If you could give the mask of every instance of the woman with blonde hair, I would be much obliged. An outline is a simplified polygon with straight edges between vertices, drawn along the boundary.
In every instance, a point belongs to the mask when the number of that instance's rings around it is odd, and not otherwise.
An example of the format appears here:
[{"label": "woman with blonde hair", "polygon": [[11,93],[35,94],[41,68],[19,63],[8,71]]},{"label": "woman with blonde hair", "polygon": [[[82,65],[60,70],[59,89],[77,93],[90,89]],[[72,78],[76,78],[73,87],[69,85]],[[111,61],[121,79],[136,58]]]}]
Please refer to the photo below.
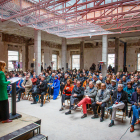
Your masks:
[{"label": "woman with blonde hair", "polygon": [[72,85],[72,80],[71,79],[67,79],[67,83],[64,88],[62,96],[62,101],[61,99],[62,103],[62,106],[60,110],[58,111],[62,111],[64,109],[65,105],[65,101],[66,99],[70,99],[72,91],[74,87],[74,85]]},{"label": "woman with blonde hair", "polygon": [[0,121],[2,121],[2,123],[8,123],[13,121],[9,120],[9,105],[8,98],[7,89],[7,85],[11,83],[11,82],[6,80],[5,73],[4,75],[6,63],[4,61],[0,61]]}]

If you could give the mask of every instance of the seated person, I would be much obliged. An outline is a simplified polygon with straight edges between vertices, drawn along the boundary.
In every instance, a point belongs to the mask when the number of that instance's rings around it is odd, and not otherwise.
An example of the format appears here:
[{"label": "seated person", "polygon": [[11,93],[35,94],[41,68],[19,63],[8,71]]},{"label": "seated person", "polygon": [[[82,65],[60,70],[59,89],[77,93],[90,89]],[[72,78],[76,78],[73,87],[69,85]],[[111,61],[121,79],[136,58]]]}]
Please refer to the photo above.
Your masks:
[{"label": "seated person", "polygon": [[60,85],[60,81],[58,80],[58,76],[55,76],[55,78],[52,85],[51,84],[50,91],[51,95],[53,95],[53,100],[57,99],[58,94],[59,96]]},{"label": "seated person", "polygon": [[[132,82],[130,80],[127,84],[127,86],[123,89],[126,93],[127,91],[128,97],[128,103],[132,104],[131,103],[130,100],[133,92],[135,91],[133,87],[132,86]],[[128,115],[128,107],[126,103],[126,115]],[[130,116],[132,114],[129,114],[129,118]],[[130,112],[131,112],[131,111],[130,110]]]},{"label": "seated person", "polygon": [[46,82],[49,83],[50,78],[51,78],[49,74],[47,73],[45,74]]},{"label": "seated person", "polygon": [[39,85],[41,80],[41,75],[39,75],[36,82],[36,85]]},{"label": "seated person", "polygon": [[101,84],[102,84],[100,80],[97,80],[96,82],[96,86],[95,86],[97,89],[98,90],[102,89],[101,88]]},{"label": "seated person", "polygon": [[77,80],[81,81],[81,84],[82,86],[85,80],[83,74],[84,73],[80,73],[79,79]]},{"label": "seated person", "polygon": [[71,110],[73,109],[75,101],[76,102],[77,101],[81,101],[83,97],[84,93],[84,87],[82,87],[81,83],[82,85],[82,82],[78,80],[77,83],[77,84],[78,85],[74,86],[70,100],[70,106],[69,111],[64,114],[66,115],[71,114]]},{"label": "seated person", "polygon": [[43,105],[43,101],[45,93],[46,95],[47,89],[47,83],[45,79],[45,76],[41,76],[41,79],[40,84],[37,85],[37,90],[33,92],[32,91],[33,101],[34,99],[33,103],[30,104],[36,104],[37,103],[35,98],[37,94],[41,94],[41,103],[40,107],[44,106]]},{"label": "seated person", "polygon": [[55,74],[53,72],[52,75],[50,78],[48,85],[49,91],[49,95],[51,95],[51,86],[53,83]]},{"label": "seated person", "polygon": [[66,99],[70,99],[71,94],[74,87],[74,85],[72,85],[72,81],[73,80],[69,79],[68,78],[67,83],[64,88],[62,96],[62,101],[61,99],[62,103],[62,106],[60,110],[58,111],[62,111],[65,106],[65,101]]},{"label": "seated person", "polygon": [[73,82],[74,87],[77,83],[77,79],[75,78]]},{"label": "seated person", "polygon": [[131,104],[132,104],[133,116],[131,125],[130,132],[133,132],[134,130],[134,124],[139,124],[140,122],[139,118],[140,112],[140,86],[138,86],[136,90],[137,91],[133,93],[130,100]]},{"label": "seated person", "polygon": [[116,91],[116,80],[111,80],[111,84],[110,93],[112,97],[114,91]]},{"label": "seated person", "polygon": [[127,93],[123,90],[123,84],[118,84],[118,88],[113,94],[112,100],[113,102],[113,106],[109,108],[112,108],[112,115],[111,124],[110,122],[109,127],[113,126],[114,125],[114,121],[116,116],[116,113],[117,109],[124,109],[124,108],[127,103],[128,97]]},{"label": "seated person", "polygon": [[94,87],[94,85],[93,81],[90,81],[89,83],[89,87],[86,89],[84,93],[85,97],[85,98],[80,101],[74,108],[75,111],[76,109],[76,108],[81,106],[82,104],[83,110],[83,116],[80,118],[83,118],[87,117],[87,111],[86,106],[87,104],[91,104],[95,101],[95,97],[97,93],[97,89],[98,88]]},{"label": "seated person", "polygon": [[132,104],[131,103],[130,101],[133,91],[134,93],[134,88],[133,90],[131,81],[127,83],[127,86],[123,89],[126,93],[127,91],[128,97],[128,103]]},{"label": "seated person", "polygon": [[92,106],[94,114],[94,116],[90,118],[93,118],[91,119],[98,118],[97,109],[98,106],[102,107],[101,108],[101,115],[100,122],[102,122],[104,117],[104,109],[107,105],[107,102],[109,102],[110,96],[110,91],[106,89],[106,85],[107,84],[103,83],[101,84],[101,88],[98,92],[96,96],[96,98],[94,102],[93,102],[91,106]]},{"label": "seated person", "polygon": [[135,76],[134,78],[134,82],[133,87],[134,91],[136,91],[136,87],[137,88],[139,84],[138,79],[139,78]]},{"label": "seated person", "polygon": [[27,75],[23,82],[22,81],[21,87],[17,90],[16,94],[18,94],[19,93],[17,102],[19,102],[21,97],[21,93],[25,92],[26,96],[27,95],[32,87],[32,82],[28,75]]},{"label": "seated person", "polygon": [[83,86],[85,89],[88,88],[89,84],[89,82],[92,80],[90,79],[86,79],[83,84]]},{"label": "seated person", "polygon": [[[96,84],[96,83],[98,80],[97,76],[93,75],[93,80],[95,86]],[[92,80],[92,79],[91,78],[91,80]]]},{"label": "seated person", "polygon": [[33,85],[36,85],[37,80],[36,75],[33,75],[33,78],[31,80]]},{"label": "seated person", "polygon": [[68,76],[66,73],[64,77],[61,77],[60,81],[61,87],[60,85],[61,95],[62,95],[63,90],[67,82]]},{"label": "seated person", "polygon": [[124,88],[128,85],[127,84],[126,76],[123,76],[122,79],[123,88]]},{"label": "seated person", "polygon": [[107,78],[106,81],[106,89],[111,90],[111,88],[112,86],[109,78]]},{"label": "seated person", "polygon": [[103,80],[103,76],[99,76],[99,80],[103,83],[105,83],[104,78]]}]

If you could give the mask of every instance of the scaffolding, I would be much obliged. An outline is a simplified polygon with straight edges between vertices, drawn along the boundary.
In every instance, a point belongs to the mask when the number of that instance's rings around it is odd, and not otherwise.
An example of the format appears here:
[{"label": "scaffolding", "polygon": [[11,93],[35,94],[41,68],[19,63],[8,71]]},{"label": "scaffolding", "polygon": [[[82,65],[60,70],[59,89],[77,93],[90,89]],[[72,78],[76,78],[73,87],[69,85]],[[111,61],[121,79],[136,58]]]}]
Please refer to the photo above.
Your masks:
[{"label": "scaffolding", "polygon": [[3,22],[9,20],[16,22],[22,27],[26,26],[31,27],[37,30],[41,30],[51,34],[54,34],[61,37],[72,38],[89,36],[93,36],[107,34],[114,34],[140,31],[139,26],[140,28],[140,0],[0,0],[0,20]]}]

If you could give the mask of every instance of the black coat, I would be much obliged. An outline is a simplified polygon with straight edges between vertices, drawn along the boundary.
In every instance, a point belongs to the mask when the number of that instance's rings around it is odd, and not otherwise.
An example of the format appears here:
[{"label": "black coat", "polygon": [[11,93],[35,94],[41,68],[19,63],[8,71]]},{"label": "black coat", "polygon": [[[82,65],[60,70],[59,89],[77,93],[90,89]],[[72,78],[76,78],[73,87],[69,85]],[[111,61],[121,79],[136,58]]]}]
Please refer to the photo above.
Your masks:
[{"label": "black coat", "polygon": [[72,93],[72,95],[75,94],[77,94],[77,98],[79,98],[81,100],[83,98],[84,94],[84,87],[82,87],[82,86],[77,89],[77,86],[74,86]]},{"label": "black coat", "polygon": [[42,83],[37,86],[40,90],[40,92],[46,92],[47,90],[47,81],[45,80],[43,81],[42,82]]},{"label": "black coat", "polygon": [[37,85],[39,85],[41,81],[41,79],[37,78],[36,86]]},{"label": "black coat", "polygon": [[[123,89],[122,92],[120,100],[121,103],[121,101],[126,104],[128,100],[128,96],[127,91],[126,93]],[[114,104],[117,99],[117,92],[119,91],[115,91],[113,94],[112,100]]]}]

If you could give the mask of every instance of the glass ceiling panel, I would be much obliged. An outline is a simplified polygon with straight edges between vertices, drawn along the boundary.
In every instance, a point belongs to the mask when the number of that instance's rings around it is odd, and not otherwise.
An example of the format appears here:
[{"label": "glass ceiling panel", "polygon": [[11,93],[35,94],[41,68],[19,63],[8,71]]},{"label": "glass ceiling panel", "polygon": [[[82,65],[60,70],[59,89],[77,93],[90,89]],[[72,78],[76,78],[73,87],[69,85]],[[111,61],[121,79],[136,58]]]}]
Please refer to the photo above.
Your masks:
[{"label": "glass ceiling panel", "polygon": [[[7,2],[4,6],[0,6],[0,16],[4,19],[9,19],[15,22],[17,22],[22,26],[26,26],[45,31],[49,33],[68,38],[75,37],[90,36],[104,34],[108,34],[113,33],[103,29],[98,25],[97,25],[93,22],[89,22],[84,18],[86,14],[85,14],[88,10],[85,8],[91,8],[95,6],[110,3],[112,2],[112,0],[105,0],[105,2],[100,0],[97,0],[95,4],[92,0],[41,0],[17,0],[17,3],[13,1],[11,2]],[[114,2],[118,0],[113,0],[113,1]]]}]

